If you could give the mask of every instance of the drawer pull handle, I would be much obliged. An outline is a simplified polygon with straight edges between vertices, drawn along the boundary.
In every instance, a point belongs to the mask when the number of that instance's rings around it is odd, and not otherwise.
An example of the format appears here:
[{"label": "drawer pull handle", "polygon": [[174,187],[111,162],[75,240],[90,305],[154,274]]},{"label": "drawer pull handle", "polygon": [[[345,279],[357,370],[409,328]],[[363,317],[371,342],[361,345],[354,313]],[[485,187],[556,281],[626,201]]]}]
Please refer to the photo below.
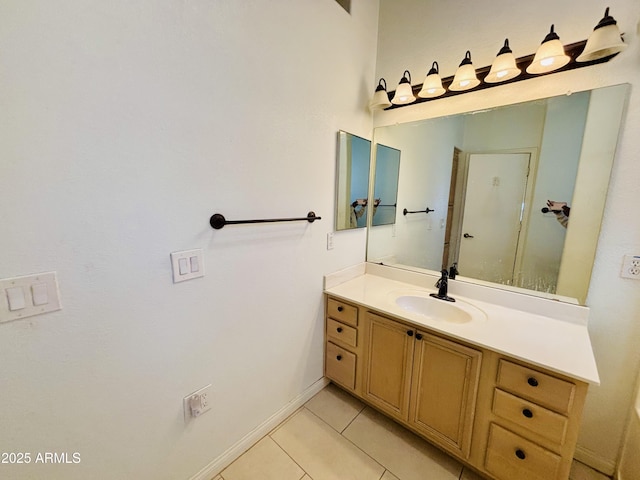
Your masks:
[{"label": "drawer pull handle", "polygon": [[529,377],[527,381],[528,384],[533,387],[537,387],[539,384],[539,382],[533,377]]},{"label": "drawer pull handle", "polygon": [[413,336],[414,332],[412,330],[408,330],[407,333],[408,336],[411,337]]},{"label": "drawer pull handle", "polygon": [[528,418],[532,418],[533,416],[533,412],[529,409],[526,408],[522,410],[522,414],[526,417]]},{"label": "drawer pull handle", "polygon": [[341,355],[337,355],[336,359],[339,361],[341,361],[342,357]]},{"label": "drawer pull handle", "polygon": [[344,309],[344,307],[342,306],[338,306],[337,309],[338,312],[342,312]]},{"label": "drawer pull handle", "polygon": [[517,449],[515,452],[516,457],[522,460],[526,459],[526,455],[524,451],[520,449]]},{"label": "drawer pull handle", "polygon": [[342,327],[337,327],[337,329],[336,329],[338,333],[341,333],[343,331]]},{"label": "drawer pull handle", "polygon": [[416,339],[419,340],[421,340],[423,337],[423,335],[418,333],[416,335]]}]

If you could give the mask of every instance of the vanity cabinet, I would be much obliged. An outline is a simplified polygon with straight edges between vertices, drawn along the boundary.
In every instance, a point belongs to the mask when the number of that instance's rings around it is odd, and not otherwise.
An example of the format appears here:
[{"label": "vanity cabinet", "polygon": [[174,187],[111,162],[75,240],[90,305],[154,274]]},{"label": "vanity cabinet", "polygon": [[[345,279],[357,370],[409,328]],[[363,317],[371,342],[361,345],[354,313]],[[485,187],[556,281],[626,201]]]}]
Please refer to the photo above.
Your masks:
[{"label": "vanity cabinet", "polygon": [[364,315],[365,331],[365,352],[363,397],[369,403],[401,421],[441,446],[465,458],[469,455],[481,356],[479,351],[428,333],[405,324],[367,311]]},{"label": "vanity cabinet", "polygon": [[326,341],[325,375],[334,382],[400,423],[493,480],[568,480],[578,434],[579,425],[588,385],[584,383],[490,350],[469,345],[444,335],[363,306],[355,306],[327,294],[325,324]]},{"label": "vanity cabinet", "polygon": [[354,393],[359,393],[360,389],[361,377],[358,373],[360,368],[362,353],[360,329],[358,318],[359,312],[357,307],[337,299],[327,298],[325,308],[326,313],[325,332],[326,343],[325,356],[325,376],[341,386]]},{"label": "vanity cabinet", "polygon": [[463,458],[468,458],[470,452],[475,409],[482,355],[480,351],[434,335],[419,331],[416,335],[409,416],[409,423],[420,433]]},{"label": "vanity cabinet", "polygon": [[369,312],[365,312],[366,326],[364,379],[363,396],[368,402],[394,417],[404,421],[408,421],[409,397],[414,345],[415,330],[405,325]]},{"label": "vanity cabinet", "polygon": [[488,428],[484,469],[498,479],[518,478],[524,480],[563,480],[568,478],[578,433],[578,429],[587,389],[586,384],[506,358],[498,357],[495,361],[495,377],[491,391],[490,412],[486,421]]}]

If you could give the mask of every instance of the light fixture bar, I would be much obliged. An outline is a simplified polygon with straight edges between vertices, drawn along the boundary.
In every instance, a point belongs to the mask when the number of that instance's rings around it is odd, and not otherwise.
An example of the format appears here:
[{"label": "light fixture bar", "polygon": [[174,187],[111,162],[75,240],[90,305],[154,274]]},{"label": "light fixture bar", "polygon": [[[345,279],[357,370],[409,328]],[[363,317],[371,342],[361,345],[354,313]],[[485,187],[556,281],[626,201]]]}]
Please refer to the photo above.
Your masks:
[{"label": "light fixture bar", "polygon": [[[450,91],[449,87],[454,79],[453,75],[442,80],[442,85],[447,91],[439,97],[431,98],[425,98],[417,96],[416,100],[411,105],[426,102],[477,91],[484,89],[522,81],[547,75],[552,75],[561,72],[607,62],[617,55],[619,52],[600,59],[586,62],[576,62],[576,58],[582,53],[587,42],[587,39],[565,46],[565,52],[571,59],[568,64],[559,69],[543,74],[531,74],[526,72],[526,66],[530,65],[535,55],[533,54],[522,57],[516,58],[516,65],[523,71],[520,75],[512,79],[498,83],[488,83],[484,81],[485,77],[490,73],[491,65],[476,69],[477,78],[482,82],[472,90],[466,91]],[[422,84],[411,87],[416,96],[422,89]],[[407,105],[392,105],[384,110],[389,110],[402,107]],[[395,92],[389,92],[391,98]]]}]

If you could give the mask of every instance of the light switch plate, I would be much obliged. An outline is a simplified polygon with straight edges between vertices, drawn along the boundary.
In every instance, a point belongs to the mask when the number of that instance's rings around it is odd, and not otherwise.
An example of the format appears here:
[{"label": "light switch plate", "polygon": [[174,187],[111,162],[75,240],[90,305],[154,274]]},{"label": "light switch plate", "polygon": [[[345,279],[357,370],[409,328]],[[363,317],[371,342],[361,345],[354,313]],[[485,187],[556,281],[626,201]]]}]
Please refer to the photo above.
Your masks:
[{"label": "light switch plate", "polygon": [[[61,305],[57,280],[56,272],[47,272],[36,274],[5,279],[0,279],[0,322],[11,321],[62,309]],[[18,304],[23,307],[12,310],[11,311],[9,301],[10,293],[17,291],[13,289],[21,289],[24,296],[23,303]],[[15,299],[12,299],[12,307],[16,308]]]},{"label": "light switch plate", "polygon": [[327,250],[331,250],[334,249],[334,233],[332,232],[328,232],[327,235]]},{"label": "light switch plate", "polygon": [[178,283],[184,281],[204,276],[204,266],[203,253],[202,249],[195,249],[186,251],[174,252],[169,255],[171,259],[174,283]]}]

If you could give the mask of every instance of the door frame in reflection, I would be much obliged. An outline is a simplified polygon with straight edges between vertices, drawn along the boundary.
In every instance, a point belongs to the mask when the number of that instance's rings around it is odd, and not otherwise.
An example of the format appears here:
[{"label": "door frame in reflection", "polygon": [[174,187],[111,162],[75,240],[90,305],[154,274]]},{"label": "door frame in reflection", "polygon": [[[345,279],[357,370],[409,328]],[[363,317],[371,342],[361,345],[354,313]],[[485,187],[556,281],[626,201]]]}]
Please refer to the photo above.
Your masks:
[{"label": "door frame in reflection", "polygon": [[[525,249],[530,212],[531,212],[537,164],[537,149],[516,149],[496,152],[464,152],[458,169],[453,214],[454,233],[452,231],[453,255],[461,275],[468,276],[505,285],[519,285],[519,274]],[[511,238],[503,250],[492,255],[473,253],[470,243],[475,240],[475,244],[482,244],[482,238],[463,238],[466,232],[476,237],[479,232],[468,232],[464,230],[474,220],[469,218],[470,211],[480,207],[477,199],[468,202],[468,192],[474,181],[470,176],[479,171],[475,162],[489,161],[491,157],[498,158],[504,155],[513,157],[513,161],[521,161],[521,167],[517,168],[519,180],[515,183],[512,177],[506,178],[498,172],[491,173],[491,178],[484,178],[485,183],[491,179],[492,185],[488,188],[496,190],[491,198],[487,198],[488,204],[483,205],[486,226],[495,223],[490,228],[499,228],[502,221],[507,221],[511,224],[509,228]],[[518,185],[517,190],[512,193],[522,199],[509,207],[502,203],[500,191],[507,185]],[[473,260],[473,256],[483,258],[482,263]],[[474,168],[470,167],[473,158]],[[494,242],[489,248],[498,244]]]}]

